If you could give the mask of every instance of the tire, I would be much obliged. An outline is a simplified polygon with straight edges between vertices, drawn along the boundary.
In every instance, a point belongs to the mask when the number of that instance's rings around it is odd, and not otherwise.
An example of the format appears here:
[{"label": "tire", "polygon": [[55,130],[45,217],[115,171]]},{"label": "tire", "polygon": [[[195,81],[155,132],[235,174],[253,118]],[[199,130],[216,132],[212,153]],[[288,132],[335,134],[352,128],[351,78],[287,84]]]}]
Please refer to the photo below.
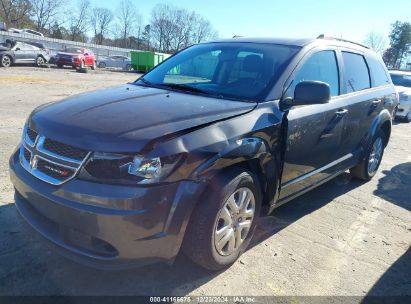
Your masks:
[{"label": "tire", "polygon": [[36,59],[35,66],[39,67],[43,66],[46,62],[44,58],[42,56],[38,56]]},{"label": "tire", "polygon": [[98,66],[100,68],[105,68],[106,67],[106,63],[104,62],[100,62]]},{"label": "tire", "polygon": [[10,67],[12,64],[12,58],[10,56],[6,55],[2,55],[0,59],[0,65],[3,67]]},{"label": "tire", "polygon": [[94,61],[92,66],[91,67],[92,70],[96,70],[96,62]]},{"label": "tire", "polygon": [[361,163],[354,167],[350,169],[350,173],[352,177],[358,179],[362,180],[367,181],[371,180],[378,170],[384,153],[384,145],[386,141],[386,135],[380,128],[375,135],[370,146],[367,150],[365,159]]},{"label": "tire", "polygon": [[85,69],[85,63],[86,62],[82,61],[81,60],[80,69]]},{"label": "tire", "polygon": [[[223,269],[233,264],[246,249],[254,233],[261,206],[262,195],[260,185],[257,178],[253,174],[242,169],[233,169],[228,172],[215,178],[212,185],[204,198],[194,210],[187,229],[183,244],[183,251],[193,262],[206,269],[215,271]],[[245,202],[242,207],[243,212],[238,214],[234,213],[234,209],[238,209],[241,197],[245,197]],[[238,206],[235,208],[230,208],[230,206]],[[220,241],[216,241],[218,237],[220,237]]]},{"label": "tire", "polygon": [[131,64],[127,64],[125,68],[126,71],[132,71],[133,69],[132,65]]},{"label": "tire", "polygon": [[57,64],[57,67],[61,69],[62,67],[63,69],[63,65],[59,64]]},{"label": "tire", "polygon": [[409,123],[411,122],[411,111],[409,112],[408,113],[405,118],[405,121]]}]

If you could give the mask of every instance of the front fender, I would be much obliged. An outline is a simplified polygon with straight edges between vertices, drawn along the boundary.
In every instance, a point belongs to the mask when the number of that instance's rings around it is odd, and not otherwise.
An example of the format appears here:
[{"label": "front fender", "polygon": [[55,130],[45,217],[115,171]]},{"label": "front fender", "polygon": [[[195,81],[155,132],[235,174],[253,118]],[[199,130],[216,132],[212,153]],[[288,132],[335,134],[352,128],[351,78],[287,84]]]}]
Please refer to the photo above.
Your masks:
[{"label": "front fender", "polygon": [[244,138],[235,141],[231,143],[220,152],[211,158],[206,161],[196,169],[193,173],[193,177],[196,179],[208,174],[211,171],[216,170],[220,170],[227,167],[246,161],[255,160],[263,161],[269,154],[268,152],[269,150],[266,143],[260,138]]}]

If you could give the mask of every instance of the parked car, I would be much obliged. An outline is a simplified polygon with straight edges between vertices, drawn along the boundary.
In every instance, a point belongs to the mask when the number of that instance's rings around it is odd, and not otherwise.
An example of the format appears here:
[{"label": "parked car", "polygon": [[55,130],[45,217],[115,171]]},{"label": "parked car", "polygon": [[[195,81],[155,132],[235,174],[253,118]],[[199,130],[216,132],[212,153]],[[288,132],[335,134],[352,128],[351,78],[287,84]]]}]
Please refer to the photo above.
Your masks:
[{"label": "parked car", "polygon": [[7,26],[5,22],[0,22],[0,31],[7,31]]},{"label": "parked car", "polygon": [[392,80],[399,95],[399,103],[398,108],[395,115],[397,118],[404,119],[408,122],[411,122],[411,72],[403,71],[390,70],[390,75]]},{"label": "parked car", "polygon": [[22,31],[22,30],[14,28],[10,28],[9,27],[8,32],[15,33],[21,33]]},{"label": "parked car", "polygon": [[114,55],[110,56],[100,56],[97,61],[97,66],[100,68],[120,68],[127,71],[131,71],[133,68],[131,64],[131,58],[127,57],[128,56],[117,55]]},{"label": "parked car", "polygon": [[17,42],[8,40],[7,42],[2,44],[0,48],[0,66],[4,67],[8,67],[16,63],[28,63],[33,64],[37,66],[41,66],[47,63],[50,57],[47,52],[37,47],[27,43],[21,42]]},{"label": "parked car", "polygon": [[95,56],[93,52],[89,49],[76,47],[71,47],[73,48],[68,48],[64,51],[56,53],[58,54],[54,58],[55,64],[60,68],[67,65],[71,66],[76,69],[78,68],[83,69],[90,66],[94,70],[96,67]]},{"label": "parked car", "polygon": [[15,200],[18,211],[27,222],[66,256],[95,267],[115,268],[161,261],[172,262],[181,248],[190,259],[208,269],[217,270],[229,266],[245,251],[253,235],[258,217],[270,213],[277,207],[318,186],[349,169],[353,177],[368,181],[376,174],[390,136],[393,111],[398,103],[398,97],[387,70],[380,57],[366,47],[339,39],[322,37],[315,39],[265,39],[237,38],[199,44],[177,53],[134,82],[69,98],[60,102],[42,105],[31,113],[24,128],[21,144],[10,159],[10,175],[15,188]]},{"label": "parked car", "polygon": [[21,32],[23,33],[30,34],[43,37],[45,36],[40,32],[29,29],[22,29]]}]

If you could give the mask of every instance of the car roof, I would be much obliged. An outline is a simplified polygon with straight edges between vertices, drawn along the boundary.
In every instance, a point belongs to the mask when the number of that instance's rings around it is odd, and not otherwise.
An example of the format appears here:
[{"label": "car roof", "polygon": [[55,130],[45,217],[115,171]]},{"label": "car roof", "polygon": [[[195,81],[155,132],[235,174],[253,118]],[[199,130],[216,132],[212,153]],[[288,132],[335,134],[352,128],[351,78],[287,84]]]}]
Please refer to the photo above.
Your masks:
[{"label": "car roof", "polygon": [[295,46],[299,47],[303,47],[310,44],[324,45],[337,46],[348,47],[354,49],[360,50],[366,52],[375,53],[364,45],[360,43],[355,42],[340,38],[336,38],[323,35],[320,35],[316,38],[279,38],[271,37],[271,38],[246,37],[234,36],[233,38],[225,39],[214,40],[209,42],[224,42],[228,43],[232,42],[249,43],[255,43],[274,44]]},{"label": "car roof", "polygon": [[311,38],[279,38],[271,37],[273,38],[268,37],[264,38],[254,37],[234,37],[232,38],[225,39],[221,39],[210,41],[211,42],[229,42],[250,43],[255,43],[276,44],[288,45],[299,46],[303,46],[314,40]]}]

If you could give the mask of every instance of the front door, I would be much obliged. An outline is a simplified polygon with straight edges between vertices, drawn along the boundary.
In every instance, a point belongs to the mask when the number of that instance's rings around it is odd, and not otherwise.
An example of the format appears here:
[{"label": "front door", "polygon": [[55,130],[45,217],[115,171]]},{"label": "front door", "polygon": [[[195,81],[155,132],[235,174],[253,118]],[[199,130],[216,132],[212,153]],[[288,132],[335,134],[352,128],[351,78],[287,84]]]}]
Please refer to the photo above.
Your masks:
[{"label": "front door", "polygon": [[342,134],[346,112],[346,102],[340,95],[340,82],[338,62],[335,50],[313,51],[305,57],[293,76],[292,86],[286,91],[286,96],[293,96],[295,85],[302,81],[309,80],[321,81],[329,84],[331,93],[331,100],[326,104],[322,104],[293,107],[289,110],[285,157],[281,186],[280,199],[284,200],[308,189],[313,185],[322,181],[334,173],[350,156],[344,154],[341,148]]}]

